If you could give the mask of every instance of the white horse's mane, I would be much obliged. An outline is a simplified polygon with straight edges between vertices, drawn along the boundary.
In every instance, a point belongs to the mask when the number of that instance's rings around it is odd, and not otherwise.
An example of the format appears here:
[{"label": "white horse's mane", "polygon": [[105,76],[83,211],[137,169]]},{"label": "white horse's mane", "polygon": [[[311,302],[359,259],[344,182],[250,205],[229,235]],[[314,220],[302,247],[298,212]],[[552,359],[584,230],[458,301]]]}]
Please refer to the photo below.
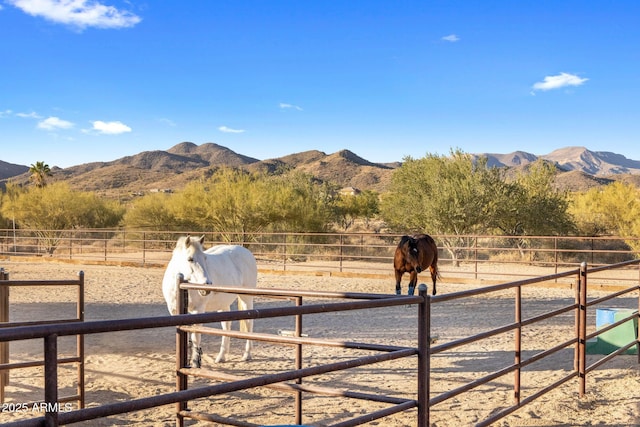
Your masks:
[{"label": "white horse's mane", "polygon": [[192,246],[198,251],[203,252],[204,250],[202,243],[204,236],[200,238],[195,238],[191,236],[187,235],[188,236],[182,236],[178,238],[174,251],[179,249],[180,250],[187,248],[188,246]]}]

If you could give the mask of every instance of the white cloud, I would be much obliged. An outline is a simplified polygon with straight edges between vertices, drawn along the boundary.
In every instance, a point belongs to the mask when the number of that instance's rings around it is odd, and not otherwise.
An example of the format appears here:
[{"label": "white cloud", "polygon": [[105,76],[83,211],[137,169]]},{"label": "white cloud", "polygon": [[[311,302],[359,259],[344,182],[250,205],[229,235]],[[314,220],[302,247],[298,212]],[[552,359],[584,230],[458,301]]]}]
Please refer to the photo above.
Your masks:
[{"label": "white cloud", "polygon": [[460,40],[460,38],[455,34],[449,34],[451,35],[443,36],[441,39],[441,40],[451,42],[456,42]]},{"label": "white cloud", "polygon": [[244,133],[245,131],[246,130],[234,129],[230,128],[226,126],[221,126],[217,129],[220,131],[226,133]]},{"label": "white cloud", "polygon": [[68,129],[73,127],[74,125],[73,123],[65,120],[63,120],[57,117],[48,117],[48,118],[38,123],[37,126],[40,129],[48,130],[63,129]]},{"label": "white cloud", "polygon": [[585,78],[581,78],[576,75],[570,74],[564,72],[554,76],[546,76],[542,82],[538,82],[533,85],[533,91],[539,90],[542,91],[546,91],[550,90],[557,89],[569,86],[579,86],[585,83],[589,79]]},{"label": "white cloud", "polygon": [[299,111],[303,111],[303,109],[299,106],[287,103],[280,103],[279,106],[282,109],[294,109]]},{"label": "white cloud", "polygon": [[9,109],[2,111],[0,111],[0,118],[3,118],[8,117],[12,115],[13,111]]},{"label": "white cloud", "polygon": [[16,116],[23,118],[29,118],[38,119],[42,118],[40,115],[35,112],[31,112],[29,113],[16,113]]},{"label": "white cloud", "polygon": [[88,27],[107,28],[119,28],[132,27],[141,21],[140,17],[128,11],[120,10],[115,7],[105,5],[93,0],[7,0],[8,3],[20,9],[24,12],[30,15],[43,18],[53,22],[72,26],[81,30]]},{"label": "white cloud", "polygon": [[108,134],[112,135],[116,134],[127,133],[133,130],[128,126],[119,121],[106,122],[102,121],[94,121],[92,130],[97,132],[101,134]]}]

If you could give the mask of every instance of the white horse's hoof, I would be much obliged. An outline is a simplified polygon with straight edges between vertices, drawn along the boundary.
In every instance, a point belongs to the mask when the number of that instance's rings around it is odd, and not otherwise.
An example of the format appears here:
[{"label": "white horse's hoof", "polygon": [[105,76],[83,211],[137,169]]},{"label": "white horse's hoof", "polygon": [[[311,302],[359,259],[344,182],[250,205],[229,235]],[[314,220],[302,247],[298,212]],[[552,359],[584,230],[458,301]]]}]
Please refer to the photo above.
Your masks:
[{"label": "white horse's hoof", "polygon": [[215,362],[216,363],[221,363],[226,362],[226,356],[221,354],[220,354],[216,357]]},{"label": "white horse's hoof", "polygon": [[250,353],[244,353],[244,354],[241,360],[244,361],[248,361],[252,359],[250,358],[252,358]]}]

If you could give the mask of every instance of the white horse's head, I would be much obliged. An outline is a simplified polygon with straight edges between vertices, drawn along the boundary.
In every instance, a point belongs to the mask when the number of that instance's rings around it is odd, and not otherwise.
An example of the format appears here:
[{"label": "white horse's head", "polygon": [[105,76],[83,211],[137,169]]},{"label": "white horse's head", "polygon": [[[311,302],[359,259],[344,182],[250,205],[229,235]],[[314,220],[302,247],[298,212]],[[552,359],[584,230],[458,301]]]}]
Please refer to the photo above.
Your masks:
[{"label": "white horse's head", "polygon": [[197,284],[212,284],[207,268],[206,255],[202,246],[204,239],[204,235],[199,238],[194,238],[190,236],[184,236],[179,238],[173,253],[171,264],[178,270],[174,273],[181,273],[186,281]]}]

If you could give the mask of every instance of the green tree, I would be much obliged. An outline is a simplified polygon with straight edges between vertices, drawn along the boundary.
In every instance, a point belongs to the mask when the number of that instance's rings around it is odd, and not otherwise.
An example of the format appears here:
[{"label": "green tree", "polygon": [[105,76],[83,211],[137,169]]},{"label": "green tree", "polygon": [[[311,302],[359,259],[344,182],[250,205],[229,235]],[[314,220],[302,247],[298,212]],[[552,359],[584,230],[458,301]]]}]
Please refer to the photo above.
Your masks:
[{"label": "green tree", "polygon": [[42,188],[46,186],[46,181],[47,177],[51,176],[51,170],[48,164],[42,161],[39,161],[34,164],[31,164],[29,170],[30,175],[30,179],[38,188]]},{"label": "green tree", "polygon": [[366,189],[358,194],[352,195],[348,194],[344,195],[338,195],[334,205],[337,221],[341,228],[346,231],[353,225],[356,219],[363,219],[366,225],[379,211],[378,193]]},{"label": "green tree", "polygon": [[135,229],[141,229],[159,231],[174,229],[179,230],[183,228],[174,211],[172,196],[166,193],[151,193],[134,200],[128,207],[123,218],[123,223],[125,227]]},{"label": "green tree", "polygon": [[330,184],[317,182],[311,175],[297,171],[292,171],[281,175],[272,177],[270,181],[269,198],[269,209],[270,231],[319,232],[328,230],[333,217],[336,187]]},{"label": "green tree", "polygon": [[[640,237],[640,190],[631,184],[620,182],[615,182],[602,188],[594,188],[582,193],[575,193],[572,198],[569,211],[575,219],[579,233],[586,235],[617,235],[623,237]],[[640,244],[634,239],[628,239],[627,244],[635,250],[640,250]]]},{"label": "green tree", "polygon": [[559,190],[554,186],[556,169],[553,164],[543,161],[537,161],[525,171],[518,173],[514,181],[500,186],[502,193],[497,199],[501,202],[495,206],[495,214],[491,225],[501,233],[508,236],[522,236],[512,238],[514,245],[519,249],[522,256],[524,256],[524,249],[530,241],[524,236],[545,235],[556,235],[567,234],[575,231],[575,225],[568,210],[569,200],[567,193]]},{"label": "green tree", "polygon": [[128,235],[135,240],[141,241],[144,239],[154,239],[166,242],[166,248],[172,248],[175,243],[173,233],[167,233],[168,230],[175,231],[194,231],[198,228],[195,224],[187,222],[178,217],[178,204],[176,200],[176,196],[171,193],[151,193],[136,199],[128,206],[122,222],[125,227],[129,230]]},{"label": "green tree", "polygon": [[9,180],[5,185],[5,189],[4,193],[0,196],[0,215],[3,219],[3,222],[8,224],[9,227],[15,227],[15,213],[9,208],[3,208],[3,205],[10,203],[15,200],[19,195],[25,191],[24,188]]},{"label": "green tree", "polygon": [[240,236],[244,239],[250,239],[252,233],[268,231],[325,231],[332,220],[332,206],[335,189],[329,185],[317,182],[309,175],[293,171],[286,171],[274,176],[263,172],[253,173],[233,168],[220,168],[207,177],[191,182],[182,190],[172,194],[157,194],[144,196],[132,203],[124,219],[125,227],[154,229],[171,227],[184,230],[220,232],[222,240],[233,241]]},{"label": "green tree", "polygon": [[123,207],[118,202],[101,200],[95,193],[70,190],[68,184],[60,182],[44,187],[33,187],[21,192],[15,192],[10,196],[6,196],[1,207],[3,215],[14,218],[17,225],[21,228],[33,230],[42,239],[48,253],[52,254],[62,237],[63,230],[68,230],[84,228],[95,228],[112,227],[118,225],[124,213]]},{"label": "green tree", "polygon": [[422,159],[405,158],[402,166],[394,171],[389,190],[381,200],[381,216],[394,229],[401,232],[422,232],[442,235],[441,239],[444,246],[456,264],[460,254],[459,248],[469,245],[469,235],[486,231],[493,220],[496,208],[500,204],[503,193],[504,177],[502,170],[487,167],[486,157],[475,159],[470,155],[458,150],[452,150],[449,156],[440,156],[429,153]]},{"label": "green tree", "polygon": [[223,238],[231,240],[234,234],[246,235],[255,232],[263,231],[268,224],[269,203],[268,198],[267,185],[264,174],[253,174],[237,169],[223,168],[214,173],[212,177],[205,181],[192,183],[178,195],[179,204],[182,208],[178,216],[186,220],[190,218],[194,222],[209,230],[217,232],[224,232]]}]

